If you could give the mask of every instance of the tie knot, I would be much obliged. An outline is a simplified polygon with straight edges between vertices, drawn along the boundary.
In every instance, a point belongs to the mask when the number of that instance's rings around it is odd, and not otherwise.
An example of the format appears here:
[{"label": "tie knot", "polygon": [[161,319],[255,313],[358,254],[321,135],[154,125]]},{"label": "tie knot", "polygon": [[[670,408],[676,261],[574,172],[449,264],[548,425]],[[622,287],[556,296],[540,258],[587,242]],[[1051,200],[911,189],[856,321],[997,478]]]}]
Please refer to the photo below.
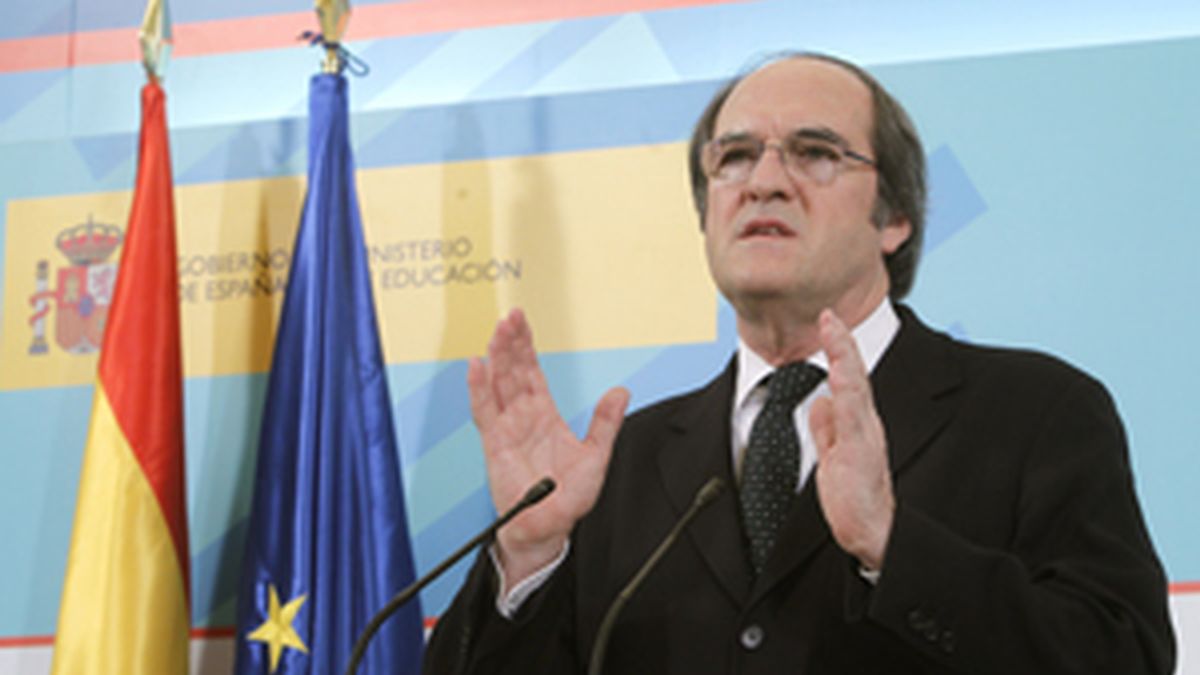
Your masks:
[{"label": "tie knot", "polygon": [[767,405],[782,404],[792,409],[815,388],[819,385],[825,376],[825,371],[821,368],[804,361],[799,361],[786,364],[777,369],[770,377],[768,384]]}]

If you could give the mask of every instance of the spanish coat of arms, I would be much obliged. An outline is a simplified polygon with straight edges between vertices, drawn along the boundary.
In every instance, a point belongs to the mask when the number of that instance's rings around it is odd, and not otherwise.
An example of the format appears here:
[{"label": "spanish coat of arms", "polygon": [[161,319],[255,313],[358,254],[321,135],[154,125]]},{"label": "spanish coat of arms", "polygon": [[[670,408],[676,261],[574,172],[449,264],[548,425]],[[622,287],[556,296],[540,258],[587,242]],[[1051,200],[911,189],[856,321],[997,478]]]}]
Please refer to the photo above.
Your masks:
[{"label": "spanish coat of arms", "polygon": [[89,216],[88,221],[65,229],[56,237],[55,246],[68,258],[70,265],[57,269],[57,285],[52,290],[49,286],[49,263],[45,260],[38,260],[35,293],[28,299],[35,310],[29,321],[33,331],[33,339],[29,351],[31,355],[49,352],[46,337],[47,318],[53,301],[57,310],[54,326],[55,342],[68,353],[85,354],[97,351],[100,346],[116,279],[117,264],[107,261],[122,242],[122,231],[114,225],[97,223]]}]

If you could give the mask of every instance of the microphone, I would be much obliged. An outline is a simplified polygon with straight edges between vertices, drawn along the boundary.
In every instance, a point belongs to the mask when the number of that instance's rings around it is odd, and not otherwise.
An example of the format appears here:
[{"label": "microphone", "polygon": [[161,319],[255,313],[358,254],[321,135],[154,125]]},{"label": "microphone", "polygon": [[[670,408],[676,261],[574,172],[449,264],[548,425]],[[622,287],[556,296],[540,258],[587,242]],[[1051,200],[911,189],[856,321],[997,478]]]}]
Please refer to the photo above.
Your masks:
[{"label": "microphone", "polygon": [[598,631],[591,655],[588,672],[589,675],[601,675],[606,646],[617,616],[649,573],[679,537],[684,528],[696,517],[699,512],[721,495],[725,488],[725,482],[719,477],[713,476],[696,492],[691,505],[629,582],[624,587],[613,602],[606,614]]},{"label": "microphone", "polygon": [[544,477],[526,491],[521,500],[486,528],[425,575],[399,592],[371,620],[361,634],[354,647],[344,675],[354,675],[371,639],[386,620],[426,586],[441,575],[479,544],[494,535],[496,531],[526,509],[541,501],[555,489],[556,483],[549,477]]}]

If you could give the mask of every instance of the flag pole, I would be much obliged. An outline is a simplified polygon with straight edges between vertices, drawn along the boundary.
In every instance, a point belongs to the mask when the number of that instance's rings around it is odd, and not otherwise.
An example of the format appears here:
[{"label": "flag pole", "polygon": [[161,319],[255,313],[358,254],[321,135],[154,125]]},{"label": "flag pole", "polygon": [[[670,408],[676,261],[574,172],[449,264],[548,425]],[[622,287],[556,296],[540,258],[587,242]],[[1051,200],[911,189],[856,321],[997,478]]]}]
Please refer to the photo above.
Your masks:
[{"label": "flag pole", "polygon": [[173,38],[168,5],[165,0],[148,0],[139,34],[139,41],[142,53],[142,61],[150,84],[158,85],[164,76]]},{"label": "flag pole", "polygon": [[315,0],[315,10],[318,16],[322,33],[322,38],[326,52],[322,70],[325,73],[331,73],[335,74],[341,72],[342,66],[339,45],[348,23],[350,12],[349,0]]}]

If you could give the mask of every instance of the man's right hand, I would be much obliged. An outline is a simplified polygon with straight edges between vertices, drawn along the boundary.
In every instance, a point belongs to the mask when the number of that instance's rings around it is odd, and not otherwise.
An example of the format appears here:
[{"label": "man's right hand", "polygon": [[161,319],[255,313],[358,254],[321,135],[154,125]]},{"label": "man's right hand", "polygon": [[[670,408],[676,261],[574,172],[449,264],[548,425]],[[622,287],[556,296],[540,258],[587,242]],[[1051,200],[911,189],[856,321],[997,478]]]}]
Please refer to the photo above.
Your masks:
[{"label": "man's right hand", "polygon": [[559,556],[576,521],[593,507],[604,478],[616,434],[620,427],[629,398],[627,389],[612,388],[599,400],[584,440],[576,438],[556,408],[539,364],[529,324],[521,310],[514,310],[498,324],[488,347],[488,360],[470,359],[467,379],[473,418],[481,437],[492,498],[498,512],[503,512],[516,503],[529,487],[546,475],[554,479],[558,488],[541,503],[529,509],[501,529],[497,537],[497,550],[507,589]]}]

